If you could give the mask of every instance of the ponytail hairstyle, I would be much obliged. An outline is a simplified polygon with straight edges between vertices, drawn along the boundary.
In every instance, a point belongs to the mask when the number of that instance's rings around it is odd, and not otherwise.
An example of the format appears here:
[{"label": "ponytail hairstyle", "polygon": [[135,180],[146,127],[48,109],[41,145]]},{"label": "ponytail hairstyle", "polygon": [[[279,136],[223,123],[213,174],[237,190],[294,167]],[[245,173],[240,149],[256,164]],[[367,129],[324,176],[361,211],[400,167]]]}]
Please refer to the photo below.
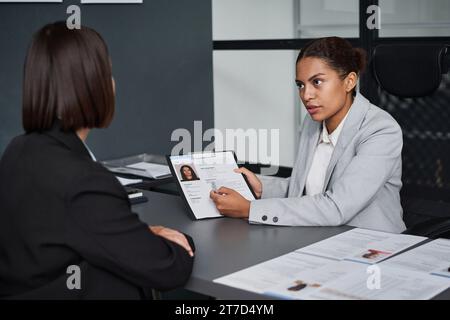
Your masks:
[{"label": "ponytail hairstyle", "polygon": [[[348,40],[338,37],[324,37],[326,38],[321,38],[308,43],[304,48],[302,48],[297,58],[296,63],[297,65],[301,59],[308,57],[314,57],[322,60],[338,73],[341,79],[344,79],[349,73],[354,72],[359,76],[365,69],[367,61],[367,55],[365,50],[361,48],[354,48]],[[352,92],[352,97],[356,96],[356,85]]]}]

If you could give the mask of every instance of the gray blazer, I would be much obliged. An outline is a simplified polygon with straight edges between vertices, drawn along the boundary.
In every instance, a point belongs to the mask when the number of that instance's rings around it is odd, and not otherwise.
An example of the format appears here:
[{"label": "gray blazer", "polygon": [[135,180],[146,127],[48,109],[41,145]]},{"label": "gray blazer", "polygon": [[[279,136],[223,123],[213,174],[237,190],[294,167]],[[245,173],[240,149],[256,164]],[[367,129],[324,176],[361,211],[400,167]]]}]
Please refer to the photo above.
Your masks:
[{"label": "gray blazer", "polygon": [[249,218],[250,223],[259,223],[289,226],[336,226],[345,224],[357,227],[399,233],[405,230],[405,225],[402,219],[402,208],[400,203],[401,175],[402,166],[401,153],[403,143],[401,129],[395,120],[386,112],[371,103],[359,93],[353,102],[327,169],[323,193],[312,196],[304,195],[305,184],[321,130],[321,123],[313,121],[308,114],[305,118],[300,138],[298,155],[290,178],[284,179],[261,176],[263,187],[262,199],[251,202]]}]

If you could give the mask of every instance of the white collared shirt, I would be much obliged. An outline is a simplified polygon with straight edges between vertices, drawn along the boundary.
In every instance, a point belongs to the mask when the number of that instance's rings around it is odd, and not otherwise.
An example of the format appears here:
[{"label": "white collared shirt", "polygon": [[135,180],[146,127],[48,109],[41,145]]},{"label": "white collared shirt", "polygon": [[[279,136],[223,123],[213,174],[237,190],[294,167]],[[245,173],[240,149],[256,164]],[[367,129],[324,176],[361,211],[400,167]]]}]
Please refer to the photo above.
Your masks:
[{"label": "white collared shirt", "polygon": [[322,124],[322,129],[312,162],[306,181],[305,189],[307,195],[311,196],[322,193],[324,187],[326,172],[331,159],[332,154],[337,143],[345,121],[348,115],[349,110],[346,115],[335,130],[329,135],[324,121]]}]

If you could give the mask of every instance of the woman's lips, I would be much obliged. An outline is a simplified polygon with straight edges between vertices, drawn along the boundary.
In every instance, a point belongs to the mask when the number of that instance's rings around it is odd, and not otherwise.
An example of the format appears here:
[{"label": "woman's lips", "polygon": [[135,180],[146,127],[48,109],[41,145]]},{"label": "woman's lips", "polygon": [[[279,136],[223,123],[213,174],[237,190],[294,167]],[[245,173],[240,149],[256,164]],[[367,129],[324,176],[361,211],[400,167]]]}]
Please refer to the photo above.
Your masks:
[{"label": "woman's lips", "polygon": [[311,115],[316,113],[320,111],[320,106],[308,106],[307,109],[308,113]]}]

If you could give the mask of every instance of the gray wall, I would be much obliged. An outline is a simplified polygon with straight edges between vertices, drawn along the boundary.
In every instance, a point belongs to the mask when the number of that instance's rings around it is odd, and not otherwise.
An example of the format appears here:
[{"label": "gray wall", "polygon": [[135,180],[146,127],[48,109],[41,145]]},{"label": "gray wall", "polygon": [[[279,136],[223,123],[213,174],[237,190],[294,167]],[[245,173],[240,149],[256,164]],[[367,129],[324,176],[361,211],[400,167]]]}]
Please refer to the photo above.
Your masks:
[{"label": "gray wall", "polygon": [[24,131],[21,126],[21,97],[23,64],[27,47],[34,32],[47,23],[67,19],[66,8],[71,4],[79,4],[82,12],[82,23],[95,29],[103,36],[108,45],[113,63],[113,73],[116,83],[116,113],[112,125],[106,130],[93,130],[87,141],[96,156],[100,159],[108,159],[143,152],[167,154],[176,143],[170,141],[171,132],[177,128],[185,128],[193,132],[193,120],[202,120],[204,130],[213,126],[212,44],[211,7],[211,0],[144,0],[144,4],[136,5],[80,5],[81,1],[71,1],[65,0],[63,4],[0,4],[0,155],[11,139]]}]

